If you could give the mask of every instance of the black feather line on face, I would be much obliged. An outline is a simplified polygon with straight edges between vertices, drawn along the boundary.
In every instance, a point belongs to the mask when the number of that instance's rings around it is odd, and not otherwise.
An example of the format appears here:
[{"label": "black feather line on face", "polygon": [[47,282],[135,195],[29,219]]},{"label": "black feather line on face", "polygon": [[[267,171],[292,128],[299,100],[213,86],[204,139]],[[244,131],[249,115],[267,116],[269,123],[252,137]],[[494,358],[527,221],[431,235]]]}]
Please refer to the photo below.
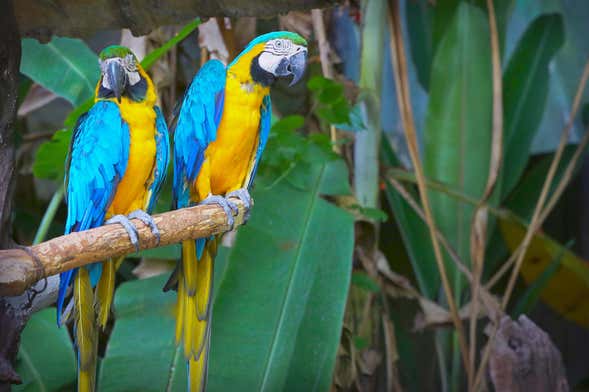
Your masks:
[{"label": "black feather line on face", "polygon": [[267,87],[272,85],[276,78],[273,74],[263,69],[259,64],[259,59],[260,55],[254,57],[251,64],[250,71],[253,81]]},{"label": "black feather line on face", "polygon": [[147,82],[141,75],[139,82],[132,86],[127,86],[126,91],[126,92],[132,100],[137,102],[142,101],[145,99],[147,88]]},{"label": "black feather line on face", "polygon": [[[122,95],[136,102],[140,102],[144,100],[146,95],[147,89],[147,82],[143,76],[140,76],[140,80],[134,86],[127,85]],[[111,90],[105,88],[102,84],[102,80],[101,79],[98,95],[99,98],[107,98],[105,99],[115,98],[114,92]]]}]

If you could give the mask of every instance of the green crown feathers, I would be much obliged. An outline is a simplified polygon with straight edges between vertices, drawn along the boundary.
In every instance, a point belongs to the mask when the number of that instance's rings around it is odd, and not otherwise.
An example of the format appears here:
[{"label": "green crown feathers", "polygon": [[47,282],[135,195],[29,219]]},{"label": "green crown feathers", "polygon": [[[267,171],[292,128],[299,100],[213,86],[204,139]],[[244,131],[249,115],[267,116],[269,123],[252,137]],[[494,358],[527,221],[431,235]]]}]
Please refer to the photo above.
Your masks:
[{"label": "green crown feathers", "polygon": [[112,45],[105,48],[100,52],[99,57],[101,61],[106,59],[120,57],[118,58],[123,58],[130,54],[134,55],[132,51],[128,48],[123,46],[117,45]]}]

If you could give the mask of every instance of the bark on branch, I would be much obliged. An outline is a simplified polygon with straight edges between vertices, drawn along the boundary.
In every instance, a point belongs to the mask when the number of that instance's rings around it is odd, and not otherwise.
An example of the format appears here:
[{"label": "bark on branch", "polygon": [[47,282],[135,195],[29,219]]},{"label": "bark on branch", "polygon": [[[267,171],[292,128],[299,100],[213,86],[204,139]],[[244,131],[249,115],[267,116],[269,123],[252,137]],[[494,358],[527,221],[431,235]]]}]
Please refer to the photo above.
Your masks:
[{"label": "bark on branch", "polygon": [[100,30],[128,28],[136,35],[143,35],[160,26],[183,23],[195,17],[227,16],[231,17],[254,16],[259,17],[272,16],[294,10],[307,10],[313,8],[323,8],[335,4],[338,0],[259,0],[255,1],[233,0],[153,0],[148,2],[141,0],[107,1],[103,0],[89,0],[83,1],[73,0],[51,1],[29,0],[20,0],[15,3],[16,15],[22,35],[46,41],[53,35],[83,37]]},{"label": "bark on branch", "polygon": [[[21,50],[19,32],[15,19],[11,0],[0,0],[0,74],[0,247],[7,248],[13,246],[12,233],[12,202],[15,179],[15,155],[14,132],[13,127],[16,111]],[[13,366],[17,355],[20,334],[25,325],[28,314],[17,309],[0,297],[0,391],[10,390],[10,383],[21,381]]]},{"label": "bark on branch", "polygon": [[[136,252],[124,228],[118,224],[114,224],[61,236],[33,246],[16,249],[0,250],[0,296],[12,296],[21,294],[33,284],[43,278],[94,262]],[[227,223],[225,213],[221,207],[214,205],[201,205],[172,211],[153,216],[162,236],[158,245],[148,226],[137,220],[132,220],[138,230],[140,246],[142,250],[176,243],[186,240],[205,237],[225,232],[231,229]],[[239,209],[239,214],[235,218],[235,227],[243,223],[245,208],[242,202],[233,198]]]},{"label": "bark on branch", "polygon": [[506,316],[501,320],[499,329],[496,337],[492,343],[488,369],[490,379],[496,391],[509,392],[524,392],[528,391],[543,392],[567,392],[569,389],[561,356],[558,350],[551,341],[548,335],[523,314],[516,322]]}]

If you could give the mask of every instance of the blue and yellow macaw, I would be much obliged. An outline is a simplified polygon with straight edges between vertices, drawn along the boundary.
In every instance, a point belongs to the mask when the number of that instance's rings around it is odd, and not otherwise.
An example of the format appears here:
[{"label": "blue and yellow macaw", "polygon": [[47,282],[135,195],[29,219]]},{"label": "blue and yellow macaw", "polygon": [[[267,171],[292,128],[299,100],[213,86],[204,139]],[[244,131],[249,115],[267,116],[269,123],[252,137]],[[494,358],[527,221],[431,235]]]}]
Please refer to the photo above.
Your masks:
[{"label": "blue and yellow macaw", "polygon": [[[74,130],[67,163],[66,198],[68,209],[65,233],[80,231],[110,223],[120,223],[125,227],[134,245],[138,248],[137,230],[128,219],[137,218],[150,226],[155,236],[160,237],[157,228],[148,213],[152,210],[160,187],[165,177],[168,163],[169,149],[168,129],[160,108],[156,105],[157,97],[154,85],[133,54],[127,47],[111,46],[104,49],[99,56],[101,76],[95,91],[95,103],[89,111],[81,116]],[[98,327],[104,328],[107,324],[114,293],[116,269],[124,258],[118,258],[72,270],[61,274],[58,301],[58,324],[62,325],[72,314],[74,319],[75,340],[78,356],[78,391],[94,391]],[[62,315],[65,296],[73,285],[73,300]]]},{"label": "blue and yellow macaw", "polygon": [[[175,207],[180,208],[200,203],[221,205],[228,217],[228,222],[232,227],[236,205],[227,198],[235,197],[243,201],[248,210],[251,203],[249,192],[270,131],[271,113],[270,87],[277,78],[292,77],[291,86],[301,78],[305,70],[307,53],[306,42],[299,34],[281,31],[262,35],[253,40],[241,54],[226,67],[218,60],[208,61],[194,79],[185,95],[178,115],[174,138],[174,191]],[[207,362],[211,329],[211,298],[213,279],[213,263],[216,252],[218,237],[182,242],[182,259],[165,288],[169,288],[177,283],[178,298],[177,307],[176,344],[183,342],[184,353],[188,363],[190,391],[202,391],[206,386]]]}]

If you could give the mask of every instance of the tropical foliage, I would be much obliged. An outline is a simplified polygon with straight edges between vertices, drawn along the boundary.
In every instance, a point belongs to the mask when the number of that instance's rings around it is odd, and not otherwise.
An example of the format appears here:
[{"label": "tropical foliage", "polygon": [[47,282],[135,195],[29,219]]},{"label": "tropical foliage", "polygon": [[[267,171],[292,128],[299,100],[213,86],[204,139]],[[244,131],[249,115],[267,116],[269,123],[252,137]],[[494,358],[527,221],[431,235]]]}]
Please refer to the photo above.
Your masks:
[{"label": "tropical foliage", "polygon": [[[226,236],[216,261],[212,345],[208,390],[310,390],[463,390],[480,386],[488,338],[482,330],[495,327],[491,313],[533,314],[547,304],[554,320],[589,328],[588,307],[589,272],[582,248],[572,244],[583,235],[569,229],[579,216],[562,216],[560,199],[580,170],[588,139],[580,113],[586,114],[588,94],[583,92],[588,26],[578,24],[578,15],[589,13],[589,5],[572,6],[555,1],[399,1],[369,0],[324,12],[332,53],[315,41],[327,33],[306,13],[294,13],[254,25],[259,33],[284,25],[310,37],[311,62],[305,84],[293,96],[276,86],[272,130],[253,193],[255,204],[249,223]],[[59,106],[63,117],[43,113],[45,107],[28,112],[21,124],[21,184],[33,185],[36,193],[17,202],[16,230],[23,244],[60,234],[63,227],[63,166],[75,119],[89,107],[98,75],[96,54],[84,40],[57,37],[47,44],[23,38],[21,109],[30,106],[40,85],[57,99],[48,108]],[[179,251],[175,245],[128,256],[119,272],[114,323],[101,338],[99,391],[185,390],[186,369],[173,337],[175,294],[160,291]],[[32,316],[23,334],[18,368],[24,382],[15,390],[70,390],[75,383],[75,361],[67,328],[56,328],[53,309],[45,309]],[[151,50],[142,62],[153,73],[168,115],[213,45],[220,44],[213,40],[202,52],[196,43],[198,20],[172,34],[165,28],[143,40]],[[253,33],[232,19],[232,38],[220,43],[231,49],[239,36]],[[169,183],[158,204],[158,212],[170,209]],[[588,375],[587,369],[568,374],[572,385]],[[452,317],[453,305],[460,311],[463,323]],[[582,360],[564,352],[566,364]],[[568,230],[553,223],[559,213]],[[114,42],[101,38],[103,46]]]}]

